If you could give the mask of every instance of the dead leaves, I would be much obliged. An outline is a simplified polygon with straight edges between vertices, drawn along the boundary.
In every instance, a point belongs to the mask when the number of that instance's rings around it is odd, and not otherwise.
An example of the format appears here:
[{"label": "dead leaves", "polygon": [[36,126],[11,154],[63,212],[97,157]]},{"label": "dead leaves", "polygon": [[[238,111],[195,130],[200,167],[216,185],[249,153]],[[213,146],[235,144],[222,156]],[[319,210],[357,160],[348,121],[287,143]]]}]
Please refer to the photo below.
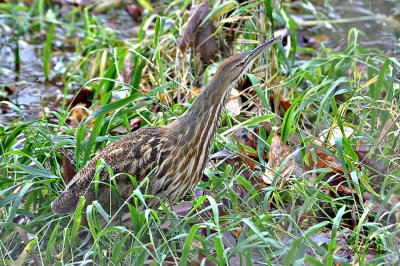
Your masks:
[{"label": "dead leaves", "polygon": [[59,148],[58,150],[61,154],[63,158],[63,166],[62,164],[63,170],[63,179],[65,184],[68,184],[73,178],[76,174],[75,165],[74,167],[73,160],[73,155],[63,148]]},{"label": "dead leaves", "polygon": [[71,107],[71,114],[68,118],[70,122],[72,127],[78,127],[82,120],[83,121],[88,115],[89,111],[86,107],[91,106],[93,100],[93,96],[94,94],[92,90],[88,88],[82,88],[74,97],[67,99],[67,105]]},{"label": "dead leaves", "polygon": [[316,147],[308,151],[308,160],[313,163],[311,163],[310,167],[311,169],[318,168],[323,168],[330,169],[333,173],[343,174],[343,171],[342,166],[340,162],[337,161],[339,160],[331,155],[328,155],[326,151],[321,147]]},{"label": "dead leaves", "polygon": [[236,132],[240,146],[240,157],[251,170],[254,170],[255,167],[258,159],[258,156],[256,152],[257,150],[258,142],[256,136],[251,132],[245,129],[238,129]]},{"label": "dead leaves", "polygon": [[76,174],[76,171],[73,163],[70,157],[65,154],[67,153],[63,153],[63,159],[64,157],[63,164],[63,177],[65,184],[68,184],[73,178]]},{"label": "dead leaves", "polygon": [[213,35],[215,28],[210,20],[204,21],[209,13],[209,9],[208,2],[203,2],[203,3],[196,5],[191,8],[190,15],[187,23],[178,46],[181,52],[184,53],[188,47],[194,47],[196,52],[200,54],[201,59],[208,64],[212,61],[217,50],[217,44],[214,36]]},{"label": "dead leaves", "polygon": [[265,171],[265,173],[262,177],[263,181],[267,184],[272,184],[275,177],[277,175],[281,178],[289,177],[293,174],[297,167],[295,159],[289,146],[283,143],[279,134],[276,134],[273,138],[270,145],[270,150],[268,164],[270,168]]}]

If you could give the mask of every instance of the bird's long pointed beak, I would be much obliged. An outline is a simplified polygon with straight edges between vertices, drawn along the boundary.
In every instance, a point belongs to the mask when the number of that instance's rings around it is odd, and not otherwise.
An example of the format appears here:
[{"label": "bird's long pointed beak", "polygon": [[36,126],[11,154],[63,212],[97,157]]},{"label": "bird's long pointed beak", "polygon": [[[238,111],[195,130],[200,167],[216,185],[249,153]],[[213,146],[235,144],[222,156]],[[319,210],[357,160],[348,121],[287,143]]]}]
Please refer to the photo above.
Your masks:
[{"label": "bird's long pointed beak", "polygon": [[250,61],[255,58],[259,56],[264,50],[281,40],[284,36],[279,36],[277,37],[276,37],[267,41],[256,48],[249,52],[248,53],[248,60]]}]

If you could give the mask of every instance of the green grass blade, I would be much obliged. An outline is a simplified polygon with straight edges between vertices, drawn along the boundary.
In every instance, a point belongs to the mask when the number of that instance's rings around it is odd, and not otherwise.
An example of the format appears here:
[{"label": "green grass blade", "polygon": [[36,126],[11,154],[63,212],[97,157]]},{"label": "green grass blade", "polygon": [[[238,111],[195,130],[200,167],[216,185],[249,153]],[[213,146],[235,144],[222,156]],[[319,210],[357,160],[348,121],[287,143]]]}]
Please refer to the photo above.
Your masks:
[{"label": "green grass blade", "polygon": [[52,44],[55,36],[54,33],[55,24],[51,23],[53,24],[50,24],[47,34],[47,38],[46,39],[42,57],[43,63],[43,72],[46,80],[49,80],[49,78],[51,67],[51,60]]},{"label": "green grass blade", "polygon": [[188,260],[192,243],[194,238],[197,233],[197,232],[200,227],[200,225],[198,224],[196,224],[192,226],[188,234],[183,248],[182,255],[180,262],[180,265],[184,266],[188,265]]}]

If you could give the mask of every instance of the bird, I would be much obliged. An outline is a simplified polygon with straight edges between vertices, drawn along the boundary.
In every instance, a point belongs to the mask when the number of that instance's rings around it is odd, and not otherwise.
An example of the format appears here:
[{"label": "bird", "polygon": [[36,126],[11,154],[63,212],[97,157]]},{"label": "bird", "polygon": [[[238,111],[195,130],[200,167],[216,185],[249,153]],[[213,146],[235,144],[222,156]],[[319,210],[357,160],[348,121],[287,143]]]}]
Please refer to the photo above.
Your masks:
[{"label": "bird", "polygon": [[[170,205],[176,202],[188,192],[194,188],[200,180],[207,162],[210,146],[218,125],[219,119],[226,95],[251,66],[256,59],[269,47],[281,40],[283,36],[278,36],[267,41],[251,51],[230,56],[221,64],[208,84],[202,90],[185,113],[168,125],[160,127],[152,126],[141,128],[117,140],[95,155],[73,178],[63,191],[51,204],[53,214],[61,215],[74,212],[81,197],[84,196],[86,200],[85,207],[97,200],[105,210],[115,213],[120,210],[120,204],[131,199],[136,188],[132,182],[131,177],[135,177],[139,183],[147,177],[149,181],[146,193],[152,195],[147,204],[147,208],[158,208],[161,200]],[[112,169],[113,173],[118,173],[111,182],[109,172],[105,168],[101,170],[98,179],[93,180],[96,173],[96,165],[99,160],[103,160]]]}]

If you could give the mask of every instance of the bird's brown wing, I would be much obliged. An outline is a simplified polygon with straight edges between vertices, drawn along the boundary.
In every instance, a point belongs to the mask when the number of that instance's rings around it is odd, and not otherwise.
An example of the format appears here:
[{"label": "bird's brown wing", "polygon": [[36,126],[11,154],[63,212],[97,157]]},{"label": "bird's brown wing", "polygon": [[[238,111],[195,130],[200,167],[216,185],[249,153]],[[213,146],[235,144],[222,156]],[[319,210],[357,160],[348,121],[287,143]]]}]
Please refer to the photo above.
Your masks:
[{"label": "bird's brown wing", "polygon": [[[85,196],[86,200],[86,204],[90,204],[93,200],[98,200],[105,210],[118,208],[117,200],[120,199],[120,203],[129,198],[134,190],[131,180],[126,174],[132,175],[139,182],[152,173],[157,166],[160,159],[160,151],[165,144],[165,129],[157,127],[147,127],[134,132],[116,141],[100,152],[83,167],[75,176],[60,195],[51,204],[52,211],[57,214],[63,214],[73,212],[81,196]],[[110,166],[114,174],[118,174],[115,179],[117,183],[117,188],[111,189],[113,182],[110,182],[108,171],[104,168],[99,174],[98,185],[94,185],[93,179],[96,174],[96,165],[99,160],[104,160],[106,164]],[[119,196],[115,198],[110,196],[112,191],[118,190]]]}]

